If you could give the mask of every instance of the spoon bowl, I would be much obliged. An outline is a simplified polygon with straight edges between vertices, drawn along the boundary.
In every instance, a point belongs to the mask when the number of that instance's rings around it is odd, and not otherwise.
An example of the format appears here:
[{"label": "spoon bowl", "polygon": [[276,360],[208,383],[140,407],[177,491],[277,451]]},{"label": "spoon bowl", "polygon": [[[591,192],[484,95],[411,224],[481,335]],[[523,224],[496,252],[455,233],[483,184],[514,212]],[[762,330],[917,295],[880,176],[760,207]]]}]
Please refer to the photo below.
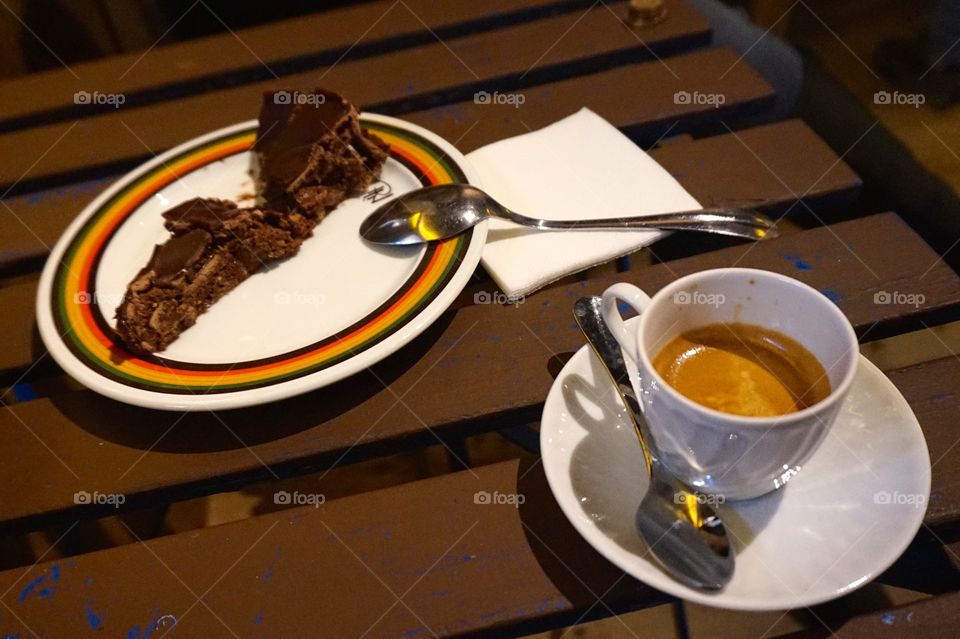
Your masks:
[{"label": "spoon bowl", "polygon": [[543,230],[682,230],[706,232],[758,240],[777,237],[776,222],[751,210],[732,208],[713,208],[630,217],[582,220],[546,220],[524,216],[505,207],[480,189],[467,184],[443,184],[410,191],[380,206],[364,220],[360,228],[360,235],[372,243],[392,245],[411,245],[453,237],[490,218],[504,219],[520,225]]}]

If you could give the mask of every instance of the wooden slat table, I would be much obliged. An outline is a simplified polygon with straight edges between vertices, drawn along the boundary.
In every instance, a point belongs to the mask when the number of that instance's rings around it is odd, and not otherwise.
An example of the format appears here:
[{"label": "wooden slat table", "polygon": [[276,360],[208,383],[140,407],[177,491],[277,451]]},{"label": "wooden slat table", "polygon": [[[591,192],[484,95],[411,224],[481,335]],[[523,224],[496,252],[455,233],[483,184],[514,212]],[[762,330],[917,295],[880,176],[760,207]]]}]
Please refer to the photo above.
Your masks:
[{"label": "wooden slat table", "polygon": [[[809,283],[834,300],[866,341],[960,319],[960,277],[893,212],[860,210],[858,176],[807,125],[797,120],[750,124],[772,106],[774,90],[734,52],[710,46],[710,25],[683,0],[667,0],[668,19],[650,29],[633,29],[622,21],[627,3],[566,0],[485,1],[452,3],[372,1],[291,20],[5,82],[0,98],[0,309],[0,383],[15,384],[0,415],[0,533],[12,536],[43,529],[70,533],[75,523],[300,475],[444,442],[455,448],[467,436],[535,423],[560,365],[583,343],[569,315],[573,299],[623,279],[652,293],[681,275],[717,266],[751,266],[789,274]],[[135,408],[67,387],[36,336],[34,306],[38,274],[54,241],[80,209],[131,166],[196,135],[255,115],[260,91],[321,84],[340,90],[370,110],[400,115],[443,136],[465,151],[542,126],[587,105],[639,142],[703,204],[752,206],[774,213],[801,212],[808,227],[758,245],[688,242],[676,237],[645,250],[643,258],[568,278],[511,307],[473,304],[474,293],[494,286],[481,272],[441,319],[411,344],[369,371],[278,406],[183,416]],[[670,601],[666,596],[622,574],[583,542],[559,511],[538,463],[507,458],[495,463],[209,528],[0,571],[0,636],[146,636],[176,627],[186,636],[442,636],[484,634],[511,636]],[[917,413],[935,463],[926,526],[950,553],[960,519],[960,464],[957,460],[960,358],[949,357],[887,372]],[[474,104],[477,90],[523,91],[523,108]],[[73,93],[94,90],[128,98],[119,110],[74,104]],[[525,494],[522,507],[476,505],[472,496],[482,490]],[[876,305],[875,293],[906,290],[924,296],[920,306]],[[956,623],[955,594],[918,605],[917,618],[936,612]],[[75,491],[124,494],[122,507],[75,504]],[[722,108],[674,100],[677,91],[724,93]],[[838,632],[853,638],[877,627],[877,616],[851,620]],[[945,627],[932,622],[909,627],[933,637]]]}]

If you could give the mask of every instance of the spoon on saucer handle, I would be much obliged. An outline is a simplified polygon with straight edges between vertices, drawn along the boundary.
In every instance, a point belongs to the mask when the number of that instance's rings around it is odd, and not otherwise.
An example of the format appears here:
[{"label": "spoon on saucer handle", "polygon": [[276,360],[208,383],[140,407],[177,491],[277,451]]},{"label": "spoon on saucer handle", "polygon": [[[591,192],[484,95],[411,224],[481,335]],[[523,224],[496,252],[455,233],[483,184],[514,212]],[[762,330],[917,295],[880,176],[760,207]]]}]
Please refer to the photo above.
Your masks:
[{"label": "spoon on saucer handle", "polygon": [[708,208],[690,211],[655,214],[638,217],[578,220],[546,220],[528,217],[509,210],[480,189],[466,184],[443,184],[410,191],[380,206],[364,220],[360,228],[360,235],[372,243],[395,245],[417,244],[452,237],[465,231],[488,218],[504,219],[520,225],[545,230],[624,230],[673,230],[706,232],[758,240],[775,238],[778,234],[774,221],[752,210],[733,208]]},{"label": "spoon on saucer handle", "polygon": [[574,311],[576,321],[616,387],[635,429],[645,458],[650,484],[636,515],[637,528],[654,556],[669,575],[683,584],[705,590],[719,590],[729,582],[734,570],[734,550],[722,521],[715,511],[698,495],[672,475],[660,462],[654,442],[630,381],[621,348],[602,318],[600,297],[581,297],[575,304]]}]

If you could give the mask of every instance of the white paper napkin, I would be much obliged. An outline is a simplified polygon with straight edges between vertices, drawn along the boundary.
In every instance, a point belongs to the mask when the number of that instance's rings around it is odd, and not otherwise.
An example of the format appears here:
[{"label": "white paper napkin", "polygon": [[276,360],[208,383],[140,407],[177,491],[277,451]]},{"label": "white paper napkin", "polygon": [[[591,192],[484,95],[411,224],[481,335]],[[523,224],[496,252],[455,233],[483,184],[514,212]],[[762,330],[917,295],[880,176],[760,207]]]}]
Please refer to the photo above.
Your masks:
[{"label": "white paper napkin", "polygon": [[[521,214],[546,219],[578,219],[634,216],[701,208],[700,204],[664,169],[607,121],[585,107],[577,113],[537,131],[491,144],[469,154],[468,158],[479,174],[482,188],[507,207]],[[616,258],[651,243],[666,233],[655,231],[608,232],[588,231],[536,231],[492,219],[481,262],[507,296],[514,297],[525,295],[564,276]]]}]

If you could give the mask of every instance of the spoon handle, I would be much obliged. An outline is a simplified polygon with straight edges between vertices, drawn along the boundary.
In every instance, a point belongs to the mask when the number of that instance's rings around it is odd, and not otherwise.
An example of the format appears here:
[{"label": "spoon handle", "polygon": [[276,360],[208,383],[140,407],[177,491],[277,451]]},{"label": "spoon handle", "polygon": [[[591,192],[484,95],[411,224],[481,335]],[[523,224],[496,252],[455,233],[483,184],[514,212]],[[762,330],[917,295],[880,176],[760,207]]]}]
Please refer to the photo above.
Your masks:
[{"label": "spoon handle", "polygon": [[635,230],[639,229],[697,231],[754,239],[769,239],[777,237],[778,233],[773,220],[752,210],[736,208],[716,207],[697,210],[646,215],[641,217],[631,217],[578,220],[543,220],[522,215],[512,211],[506,211],[506,218],[518,224],[545,230]]},{"label": "spoon handle", "polygon": [[600,311],[601,298],[596,296],[579,298],[574,306],[575,320],[614,384],[626,408],[639,440],[647,465],[648,474],[653,475],[653,468],[658,462],[649,444],[652,440],[637,397],[633,389],[621,347],[610,330],[605,324]]}]

